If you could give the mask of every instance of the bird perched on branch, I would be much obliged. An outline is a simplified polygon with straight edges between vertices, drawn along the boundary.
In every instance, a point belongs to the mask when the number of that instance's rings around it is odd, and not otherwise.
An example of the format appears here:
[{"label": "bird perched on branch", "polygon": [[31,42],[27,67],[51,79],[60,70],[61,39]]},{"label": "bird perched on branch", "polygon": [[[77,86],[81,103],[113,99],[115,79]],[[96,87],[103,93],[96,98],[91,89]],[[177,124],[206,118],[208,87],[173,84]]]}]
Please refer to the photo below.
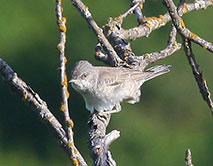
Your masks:
[{"label": "bird perched on branch", "polygon": [[120,103],[124,100],[132,104],[139,102],[141,93],[140,88],[143,83],[153,78],[169,72],[169,65],[159,65],[148,69],[144,72],[127,68],[121,67],[108,67],[94,66],[87,61],[78,61],[75,65],[72,71],[71,80],[69,81],[74,89],[80,93],[83,97],[87,108],[92,114],[95,110],[100,113],[112,113],[119,112],[121,109]]}]

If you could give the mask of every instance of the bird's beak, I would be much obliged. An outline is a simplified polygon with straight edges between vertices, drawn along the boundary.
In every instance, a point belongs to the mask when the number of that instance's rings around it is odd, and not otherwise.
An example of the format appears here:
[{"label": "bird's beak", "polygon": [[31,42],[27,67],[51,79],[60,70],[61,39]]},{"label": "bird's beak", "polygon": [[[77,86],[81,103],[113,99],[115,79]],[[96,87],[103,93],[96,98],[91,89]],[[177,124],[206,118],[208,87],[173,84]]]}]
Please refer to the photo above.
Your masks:
[{"label": "bird's beak", "polygon": [[68,83],[74,83],[78,80],[72,79],[68,81],[70,82]]}]

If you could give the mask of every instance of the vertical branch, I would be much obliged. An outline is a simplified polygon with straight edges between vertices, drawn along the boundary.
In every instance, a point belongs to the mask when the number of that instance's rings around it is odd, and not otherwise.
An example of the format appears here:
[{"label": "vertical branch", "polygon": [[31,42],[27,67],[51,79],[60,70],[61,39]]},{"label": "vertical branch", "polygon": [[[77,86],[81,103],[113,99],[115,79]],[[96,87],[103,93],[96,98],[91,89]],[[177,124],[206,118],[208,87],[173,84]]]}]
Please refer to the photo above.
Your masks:
[{"label": "vertical branch", "polygon": [[68,104],[68,100],[69,94],[67,87],[67,81],[66,68],[65,63],[66,65],[67,60],[65,56],[65,52],[66,34],[66,18],[62,16],[62,6],[61,1],[56,1],[56,11],[57,21],[59,29],[59,43],[57,46],[58,51],[59,49],[60,67],[60,72],[62,91],[62,100],[61,111],[63,111],[64,117],[66,124],[67,136],[69,141],[72,141],[72,132],[73,122],[71,122],[71,120],[69,116]]},{"label": "vertical branch", "polygon": [[60,67],[60,71],[62,94],[62,99],[61,108],[60,108],[63,113],[64,117],[66,130],[66,134],[68,141],[68,146],[70,149],[71,155],[70,157],[74,165],[87,165],[77,149],[74,145],[73,133],[72,129],[74,125],[73,121],[72,120],[69,115],[68,102],[69,95],[68,88],[68,84],[66,72],[66,64],[67,60],[65,56],[65,52],[66,34],[66,29],[67,31],[66,24],[66,19],[62,14],[63,10],[62,5],[62,1],[60,0],[56,0],[56,12],[57,22],[59,29],[59,43],[57,46],[58,51],[59,49]]},{"label": "vertical branch", "polygon": [[116,166],[116,162],[113,159],[110,151],[109,150],[109,145],[119,137],[120,137],[120,132],[116,130],[111,131],[110,133],[106,134],[106,129],[109,123],[111,116],[111,114],[97,114],[95,113],[91,115],[89,121],[89,130],[90,144],[90,148],[91,156],[93,159],[93,165],[96,166]]}]

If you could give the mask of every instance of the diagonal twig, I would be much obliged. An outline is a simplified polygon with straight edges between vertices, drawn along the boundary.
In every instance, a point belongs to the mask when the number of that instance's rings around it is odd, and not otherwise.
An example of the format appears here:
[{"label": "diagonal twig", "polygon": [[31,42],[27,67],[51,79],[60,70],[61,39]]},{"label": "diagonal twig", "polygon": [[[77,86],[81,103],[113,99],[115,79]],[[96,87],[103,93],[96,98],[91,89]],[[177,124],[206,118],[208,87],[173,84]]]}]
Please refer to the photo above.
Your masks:
[{"label": "diagonal twig", "polygon": [[[70,148],[68,145],[68,140],[66,136],[66,133],[60,123],[51,112],[48,107],[45,101],[42,100],[37,93],[32,90],[30,86],[27,85],[24,81],[20,79],[17,75],[7,63],[0,58],[0,77],[11,87],[12,91],[20,96],[24,101],[26,103],[30,106],[31,106],[34,111],[42,121],[46,124],[48,128],[50,128],[53,133],[57,139],[63,149],[64,149],[70,158],[71,154]],[[77,157],[78,158],[80,163],[85,163],[82,157],[78,152]],[[75,147],[76,151],[78,150]],[[85,166],[87,165],[82,165]]]},{"label": "diagonal twig", "polygon": [[[123,20],[125,18],[129,15],[132,14],[135,9],[139,7],[140,9],[139,4],[140,6],[143,2],[144,3],[145,0],[138,0],[140,1],[132,2],[132,7],[125,12],[125,13],[120,16]],[[137,16],[138,20],[140,18],[143,16],[141,16],[142,14],[137,14],[138,18]],[[140,15],[140,17],[138,16]]]},{"label": "diagonal twig", "polygon": [[181,48],[181,44],[179,43],[177,43],[176,38],[177,33],[176,29],[172,24],[172,26],[168,41],[168,44],[166,48],[158,52],[148,53],[145,54],[140,56],[135,56],[128,59],[129,61],[133,61],[138,62],[139,66],[142,71],[150,64],[158,61],[159,60],[163,59],[171,55],[177,51]]},{"label": "diagonal twig", "polygon": [[[147,36],[153,31],[161,27],[166,25],[171,19],[171,18],[168,12],[163,15],[159,15],[159,17],[152,17],[142,18],[144,19],[143,22],[147,22],[143,24],[133,28],[122,31],[123,32],[119,34],[119,37],[125,40],[134,40],[142,37]],[[194,3],[184,4],[184,7],[181,11],[180,9],[179,15],[182,16],[183,14],[191,12],[191,11],[205,9],[210,6],[213,6],[212,0],[199,0],[203,2],[201,6],[196,0]]]},{"label": "diagonal twig", "polygon": [[184,23],[182,19],[178,13],[177,9],[173,1],[171,0],[165,0],[165,4],[167,8],[172,19],[172,21],[175,26],[179,32],[180,33],[186,38],[190,39],[190,40],[206,49],[211,52],[213,53],[213,45],[212,43],[205,40],[200,37],[192,32],[188,29],[186,28]]},{"label": "diagonal twig", "polygon": [[[145,2],[145,0],[141,0],[143,1],[140,1],[139,7],[138,5],[134,10],[134,13],[136,17],[138,23],[141,24],[143,23],[143,20],[144,16],[142,12],[143,7]],[[131,5],[134,5],[138,3],[138,0],[131,0]]]},{"label": "diagonal twig", "polygon": [[184,50],[187,57],[188,61],[190,65],[195,79],[197,83],[200,90],[200,92],[203,98],[207,103],[210,108],[212,115],[213,113],[213,102],[210,96],[210,92],[208,88],[206,80],[203,77],[202,73],[199,68],[199,66],[196,61],[194,54],[192,51],[191,45],[191,41],[183,36],[182,35],[184,46]]},{"label": "diagonal twig", "polygon": [[92,15],[89,10],[87,6],[85,6],[83,2],[80,0],[71,0],[73,5],[78,9],[82,16],[87,22],[88,24],[95,34],[97,36],[98,40],[103,46],[104,51],[108,54],[107,59],[108,57],[108,63],[111,63],[111,65],[116,66],[118,66],[123,62],[117,54],[116,52],[111,45],[105,36],[104,37],[103,31],[97,24],[93,18]]},{"label": "diagonal twig", "polygon": [[[199,68],[199,66],[196,61],[194,54],[191,47],[191,41],[195,42],[195,37],[191,37],[185,34],[183,31],[186,30],[186,29],[183,23],[182,19],[178,14],[177,9],[175,5],[172,0],[165,0],[165,4],[171,16],[173,24],[174,24],[181,36],[183,41],[184,49],[186,55],[190,66],[191,66],[194,77],[197,83],[200,90],[200,92],[203,98],[207,103],[210,108],[212,115],[213,113],[213,102],[210,96],[210,93],[207,84],[206,80],[203,77],[202,73]],[[211,44],[210,47],[206,48],[210,51],[211,51]],[[212,48],[213,50],[213,46],[212,44]]]}]

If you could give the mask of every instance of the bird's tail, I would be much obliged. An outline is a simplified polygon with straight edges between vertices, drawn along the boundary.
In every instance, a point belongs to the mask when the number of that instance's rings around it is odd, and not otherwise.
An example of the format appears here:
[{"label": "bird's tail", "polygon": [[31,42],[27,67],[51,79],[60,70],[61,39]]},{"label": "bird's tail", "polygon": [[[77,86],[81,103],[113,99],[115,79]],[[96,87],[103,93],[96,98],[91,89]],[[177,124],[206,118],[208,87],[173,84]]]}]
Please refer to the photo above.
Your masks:
[{"label": "bird's tail", "polygon": [[157,65],[159,66],[155,66],[150,68],[145,71],[146,72],[150,72],[150,74],[149,74],[145,77],[145,81],[151,80],[152,79],[163,74],[170,72],[170,69],[168,69],[172,66],[170,65]]}]

